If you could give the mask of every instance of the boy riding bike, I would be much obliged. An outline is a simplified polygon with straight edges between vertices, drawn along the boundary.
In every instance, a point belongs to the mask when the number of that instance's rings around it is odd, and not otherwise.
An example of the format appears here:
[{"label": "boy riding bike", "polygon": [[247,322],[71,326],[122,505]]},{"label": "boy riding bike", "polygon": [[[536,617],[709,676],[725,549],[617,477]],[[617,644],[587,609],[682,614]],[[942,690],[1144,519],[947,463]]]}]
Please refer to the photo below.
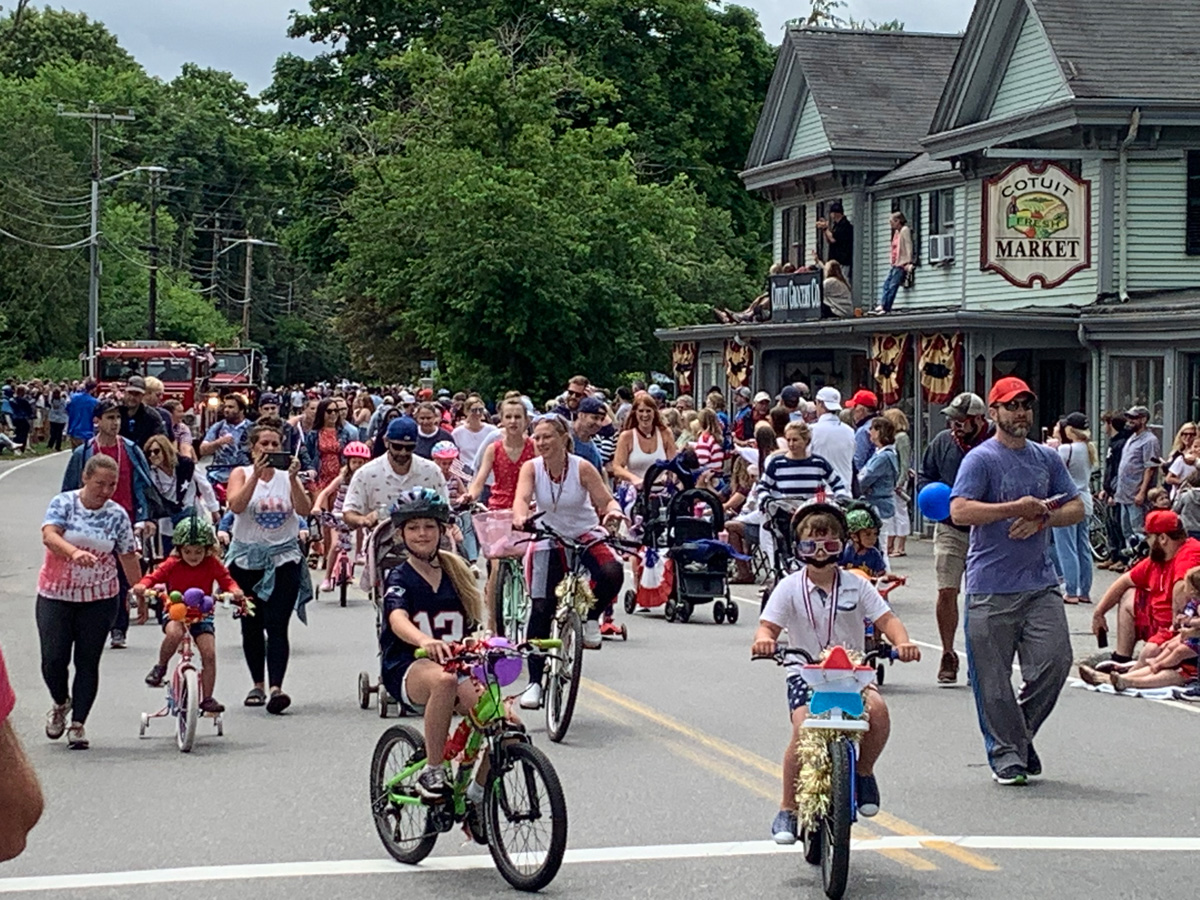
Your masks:
[{"label": "boy riding bike", "polygon": [[[919,661],[920,649],[910,641],[905,627],[871,583],[857,574],[840,570],[836,564],[849,536],[846,518],[837,507],[815,501],[798,510],[792,521],[796,556],[804,564],[802,569],[783,578],[773,591],[761,615],[751,652],[755,656],[774,655],[780,631],[787,628],[790,646],[804,649],[816,660],[826,648],[839,645],[862,654],[864,647],[864,619],[871,620],[897,650],[900,661]],[[798,837],[796,783],[799,772],[797,745],[800,726],[807,717],[810,692],[798,665],[790,666],[787,681],[788,703],[793,729],[783,762],[783,803],[770,828],[777,844],[792,844]],[[890,728],[888,709],[874,685],[869,686],[864,699],[870,727],[861,737],[856,788],[860,814],[874,817],[880,806],[879,790],[872,770],[887,741]]]},{"label": "boy riding bike", "polygon": [[[177,524],[174,531],[174,548],[171,555],[133,586],[133,593],[142,601],[148,588],[164,584],[168,593],[186,591],[191,588],[198,588],[212,595],[214,583],[223,591],[230,592],[239,604],[245,602],[243,593],[217,556],[215,535],[209,522],[194,515]],[[149,686],[158,687],[162,685],[169,662],[183,640],[185,627],[189,628],[202,662],[200,711],[213,714],[224,712],[224,706],[213,697],[216,673],[215,626],[210,616],[189,626],[185,622],[168,620],[167,603],[161,603],[158,612],[158,619],[164,630],[158,661],[144,679]]]}]

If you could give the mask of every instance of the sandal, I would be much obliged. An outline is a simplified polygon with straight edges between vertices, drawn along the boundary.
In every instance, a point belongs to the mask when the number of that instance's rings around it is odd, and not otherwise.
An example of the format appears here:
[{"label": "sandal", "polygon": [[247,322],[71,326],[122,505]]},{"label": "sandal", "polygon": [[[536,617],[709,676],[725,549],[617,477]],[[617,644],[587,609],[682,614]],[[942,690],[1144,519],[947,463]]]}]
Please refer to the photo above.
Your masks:
[{"label": "sandal", "polygon": [[1064,603],[1068,605],[1076,605],[1080,602],[1078,597],[1072,596],[1064,596]]},{"label": "sandal", "polygon": [[247,695],[244,701],[244,705],[248,707],[261,707],[265,705],[266,701],[266,695],[263,689],[255,686]]},{"label": "sandal", "polygon": [[282,714],[290,705],[291,701],[289,696],[280,690],[276,690],[271,694],[270,698],[267,702],[267,712],[276,715]]}]

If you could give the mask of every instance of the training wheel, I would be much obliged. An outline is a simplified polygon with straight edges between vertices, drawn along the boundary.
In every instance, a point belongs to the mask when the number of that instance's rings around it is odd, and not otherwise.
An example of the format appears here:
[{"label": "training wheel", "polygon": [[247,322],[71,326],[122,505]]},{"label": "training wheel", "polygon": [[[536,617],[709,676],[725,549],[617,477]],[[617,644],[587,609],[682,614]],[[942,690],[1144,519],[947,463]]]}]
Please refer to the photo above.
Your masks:
[{"label": "training wheel", "polygon": [[620,627],[620,635],[622,641],[627,641],[627,630],[626,626],[622,625]]},{"label": "training wheel", "polygon": [[388,718],[388,708],[389,698],[387,690],[381,682],[378,687],[378,708],[380,718]]},{"label": "training wheel", "polygon": [[358,697],[361,709],[369,709],[370,705],[370,696],[372,692],[369,673],[363,671],[358,674]]},{"label": "training wheel", "polygon": [[637,607],[636,594],[634,590],[626,590],[623,599],[623,606],[626,613],[631,615],[635,612]]},{"label": "training wheel", "polygon": [[223,718],[221,714],[217,714],[214,718],[214,723],[217,736],[222,737],[223,735]]}]

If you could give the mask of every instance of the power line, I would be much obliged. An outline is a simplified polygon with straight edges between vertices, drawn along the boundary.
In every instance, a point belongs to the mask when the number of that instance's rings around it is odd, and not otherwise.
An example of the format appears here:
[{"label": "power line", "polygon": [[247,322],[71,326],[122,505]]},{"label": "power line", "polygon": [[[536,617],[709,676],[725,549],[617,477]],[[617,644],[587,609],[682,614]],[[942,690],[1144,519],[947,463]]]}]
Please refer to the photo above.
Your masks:
[{"label": "power line", "polygon": [[70,250],[79,248],[90,244],[92,240],[91,235],[73,243],[60,245],[48,244],[30,240],[23,238],[0,227],[0,236],[6,237],[10,239],[26,245],[42,249],[55,250]]}]

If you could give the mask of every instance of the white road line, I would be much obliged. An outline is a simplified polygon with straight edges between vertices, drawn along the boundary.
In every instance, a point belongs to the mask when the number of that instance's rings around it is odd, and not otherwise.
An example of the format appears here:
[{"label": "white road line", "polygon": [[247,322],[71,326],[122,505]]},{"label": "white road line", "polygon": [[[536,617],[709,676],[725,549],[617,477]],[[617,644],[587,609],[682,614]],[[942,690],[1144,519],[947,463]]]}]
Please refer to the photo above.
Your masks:
[{"label": "white road line", "polygon": [[63,453],[67,453],[70,451],[62,450],[22,462],[0,472],[0,481],[12,474],[26,467],[45,460],[57,457]]},{"label": "white road line", "polygon": [[[173,868],[117,872],[0,878],[0,894],[200,882],[356,875],[415,875],[492,868],[491,856],[474,854],[467,856],[431,858],[417,866],[406,866],[384,859],[314,861]],[[983,850],[1099,852],[1175,852],[1194,853],[1200,850],[1200,838],[1168,837],[1008,836],[896,836],[852,841],[852,848],[859,851],[920,850],[931,843]],[[617,847],[568,850],[563,861],[568,864],[588,864],[770,855],[801,852],[800,846],[781,847],[768,840],[739,842]]]}]

